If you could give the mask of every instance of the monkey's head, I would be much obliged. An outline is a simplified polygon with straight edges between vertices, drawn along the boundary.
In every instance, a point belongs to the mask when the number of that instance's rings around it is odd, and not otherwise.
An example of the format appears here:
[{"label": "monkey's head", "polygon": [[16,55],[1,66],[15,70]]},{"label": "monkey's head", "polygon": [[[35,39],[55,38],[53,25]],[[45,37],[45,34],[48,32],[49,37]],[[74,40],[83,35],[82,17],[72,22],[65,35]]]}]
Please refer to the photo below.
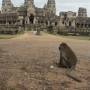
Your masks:
[{"label": "monkey's head", "polygon": [[63,42],[62,42],[59,47],[59,50],[65,49],[67,46],[67,44]]}]

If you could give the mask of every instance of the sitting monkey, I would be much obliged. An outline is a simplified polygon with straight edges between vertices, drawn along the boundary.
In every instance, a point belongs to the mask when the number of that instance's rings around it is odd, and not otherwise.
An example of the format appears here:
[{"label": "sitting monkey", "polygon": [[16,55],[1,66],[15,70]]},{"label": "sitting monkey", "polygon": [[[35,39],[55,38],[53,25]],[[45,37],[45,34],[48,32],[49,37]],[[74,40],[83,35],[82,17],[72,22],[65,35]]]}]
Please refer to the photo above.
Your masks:
[{"label": "sitting monkey", "polygon": [[59,66],[64,66],[62,67],[68,68],[75,69],[77,62],[78,61],[76,56],[69,46],[65,43],[63,43],[59,46],[60,54],[60,59]]},{"label": "sitting monkey", "polygon": [[81,82],[81,80],[75,76],[74,76],[71,74],[72,70],[75,70],[76,66],[78,60],[75,54],[69,46],[65,43],[61,43],[59,47],[60,55],[59,67],[63,67],[67,68],[69,72],[66,73],[67,75],[68,76],[79,82]]}]

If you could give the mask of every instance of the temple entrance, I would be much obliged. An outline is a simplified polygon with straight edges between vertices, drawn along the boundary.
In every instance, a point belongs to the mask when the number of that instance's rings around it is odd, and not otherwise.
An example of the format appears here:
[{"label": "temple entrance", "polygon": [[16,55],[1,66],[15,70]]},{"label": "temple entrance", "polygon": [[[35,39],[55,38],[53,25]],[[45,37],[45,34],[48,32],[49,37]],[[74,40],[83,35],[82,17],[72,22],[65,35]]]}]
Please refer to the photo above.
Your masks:
[{"label": "temple entrance", "polygon": [[32,14],[30,14],[29,20],[32,25],[34,22],[34,15]]}]

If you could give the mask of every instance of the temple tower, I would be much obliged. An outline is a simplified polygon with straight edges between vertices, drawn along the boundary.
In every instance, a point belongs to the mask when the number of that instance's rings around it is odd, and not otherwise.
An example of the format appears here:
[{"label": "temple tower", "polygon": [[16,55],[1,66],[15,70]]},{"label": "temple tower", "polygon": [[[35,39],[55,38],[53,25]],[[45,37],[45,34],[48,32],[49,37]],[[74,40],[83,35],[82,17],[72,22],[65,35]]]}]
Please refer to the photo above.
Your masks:
[{"label": "temple tower", "polygon": [[24,6],[25,5],[27,9],[27,15],[26,20],[27,24],[33,23],[34,21],[35,13],[35,9],[34,0],[25,0]]},{"label": "temple tower", "polygon": [[2,10],[1,8],[2,13],[8,13],[13,11],[13,5],[11,1],[12,0],[2,0]]},{"label": "temple tower", "polygon": [[56,14],[56,5],[55,0],[48,0],[47,5],[47,9],[50,14]]},{"label": "temple tower", "polygon": [[31,14],[35,15],[35,9],[34,0],[25,0],[24,5],[26,6],[27,10],[27,16],[31,16],[29,15]]},{"label": "temple tower", "polygon": [[33,6],[34,4],[34,0],[25,0],[24,5],[27,6],[31,3]]},{"label": "temple tower", "polygon": [[78,13],[78,17],[87,17],[87,12],[86,8],[79,8]]}]

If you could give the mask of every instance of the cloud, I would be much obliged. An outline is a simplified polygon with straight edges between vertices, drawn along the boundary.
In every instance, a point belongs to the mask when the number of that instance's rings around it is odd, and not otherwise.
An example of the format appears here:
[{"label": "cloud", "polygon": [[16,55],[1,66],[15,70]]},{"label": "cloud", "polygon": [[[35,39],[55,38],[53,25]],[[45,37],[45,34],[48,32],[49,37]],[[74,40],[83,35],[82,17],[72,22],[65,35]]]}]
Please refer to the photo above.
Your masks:
[{"label": "cloud", "polygon": [[88,16],[90,16],[90,0],[74,0],[76,1],[72,0],[56,0],[56,5],[57,3],[56,7],[57,5],[57,13],[59,13],[61,11],[73,11],[78,12],[79,7],[82,7],[87,8]]}]

